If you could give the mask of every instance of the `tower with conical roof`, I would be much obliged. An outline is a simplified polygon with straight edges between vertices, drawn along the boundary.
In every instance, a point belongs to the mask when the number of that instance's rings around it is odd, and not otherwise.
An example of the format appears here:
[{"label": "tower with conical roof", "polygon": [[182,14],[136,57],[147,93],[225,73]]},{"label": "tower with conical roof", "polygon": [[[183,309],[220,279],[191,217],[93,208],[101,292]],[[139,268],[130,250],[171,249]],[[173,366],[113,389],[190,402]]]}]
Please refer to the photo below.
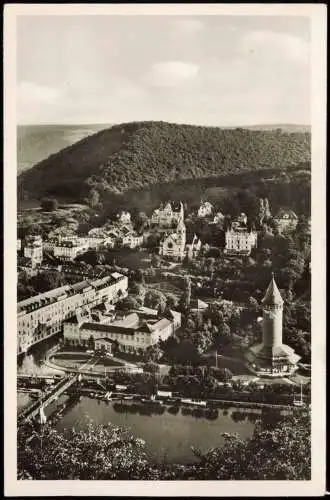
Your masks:
[{"label": "tower with conical roof", "polygon": [[282,326],[283,304],[283,300],[277,286],[274,278],[274,274],[272,274],[272,278],[262,302],[263,308],[263,321],[262,328],[263,334],[262,338],[264,346],[280,346],[282,343]]},{"label": "tower with conical roof", "polygon": [[283,309],[284,303],[274,278],[274,274],[272,272],[272,278],[262,301],[263,310],[262,327],[262,342],[250,348],[246,355],[248,362],[248,367],[259,376],[270,376],[274,377],[287,376],[295,371],[298,362],[300,358],[290,346],[283,344],[282,335]]}]

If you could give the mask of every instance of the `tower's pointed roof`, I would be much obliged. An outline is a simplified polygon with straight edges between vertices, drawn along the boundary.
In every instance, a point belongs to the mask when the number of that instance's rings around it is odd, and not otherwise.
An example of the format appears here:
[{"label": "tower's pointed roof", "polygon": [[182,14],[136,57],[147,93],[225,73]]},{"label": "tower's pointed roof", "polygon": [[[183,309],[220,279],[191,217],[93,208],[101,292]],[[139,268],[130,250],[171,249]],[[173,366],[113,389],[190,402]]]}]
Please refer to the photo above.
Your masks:
[{"label": "tower's pointed roof", "polygon": [[272,278],[264,297],[262,300],[262,304],[265,305],[281,305],[283,304],[283,300],[277,286],[274,278],[274,274],[272,274]]},{"label": "tower's pointed roof", "polygon": [[177,230],[179,230],[186,229],[183,218],[181,217],[180,217],[177,224]]}]

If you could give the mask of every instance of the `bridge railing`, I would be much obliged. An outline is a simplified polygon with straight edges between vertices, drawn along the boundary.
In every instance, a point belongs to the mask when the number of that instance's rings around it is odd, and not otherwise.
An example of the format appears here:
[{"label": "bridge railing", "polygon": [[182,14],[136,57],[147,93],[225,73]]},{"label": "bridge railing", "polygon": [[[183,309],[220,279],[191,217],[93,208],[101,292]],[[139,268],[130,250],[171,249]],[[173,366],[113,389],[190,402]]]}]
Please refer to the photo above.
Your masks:
[{"label": "bridge railing", "polygon": [[58,382],[47,395],[47,392],[42,399],[34,402],[30,406],[25,409],[19,414],[18,419],[20,421],[24,419],[28,418],[34,415],[36,411],[38,411],[41,406],[47,406],[51,401],[55,397],[60,393],[65,390],[77,380],[77,376],[68,376]]}]

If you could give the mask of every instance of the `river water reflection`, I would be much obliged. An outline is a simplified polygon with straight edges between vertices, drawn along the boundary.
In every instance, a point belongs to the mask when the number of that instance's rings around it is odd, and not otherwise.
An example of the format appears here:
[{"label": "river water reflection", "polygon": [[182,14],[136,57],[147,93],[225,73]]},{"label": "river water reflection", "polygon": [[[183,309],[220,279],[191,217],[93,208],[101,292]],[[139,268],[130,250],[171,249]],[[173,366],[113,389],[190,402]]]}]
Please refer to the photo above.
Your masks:
[{"label": "river water reflection", "polygon": [[258,416],[251,413],[249,419],[247,414],[232,408],[224,410],[219,409],[219,417],[215,420],[209,420],[205,418],[197,418],[190,415],[182,415],[181,411],[176,415],[172,415],[166,409],[162,415],[142,415],[137,413],[116,411],[116,404],[97,400],[86,397],[82,397],[80,401],[63,416],[56,426],[58,430],[74,427],[76,430],[86,428],[91,419],[96,424],[113,424],[128,429],[132,434],[145,440],[147,452],[150,458],[156,461],[164,461],[186,463],[192,462],[195,458],[191,448],[193,446],[205,451],[214,446],[221,446],[225,440],[220,433],[238,433],[243,438],[251,438],[255,424],[253,420]]}]

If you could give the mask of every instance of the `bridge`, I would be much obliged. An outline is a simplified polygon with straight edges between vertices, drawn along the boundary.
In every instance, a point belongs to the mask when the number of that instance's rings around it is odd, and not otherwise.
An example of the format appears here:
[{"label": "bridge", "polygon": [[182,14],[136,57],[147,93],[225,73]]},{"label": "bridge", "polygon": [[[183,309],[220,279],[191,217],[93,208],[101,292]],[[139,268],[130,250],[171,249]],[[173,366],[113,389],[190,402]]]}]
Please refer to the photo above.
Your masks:
[{"label": "bridge", "polygon": [[[35,417],[39,414],[41,408],[46,408],[51,402],[55,400],[76,382],[81,380],[81,372],[94,360],[90,359],[80,368],[79,373],[73,374],[69,374],[61,379],[55,384],[50,387],[41,397],[41,398],[34,402],[22,411],[18,416],[18,422],[31,419]],[[57,379],[56,375],[50,377],[45,375],[44,379],[52,378]],[[25,379],[30,378],[28,375]],[[40,375],[38,378],[41,379]]]},{"label": "bridge", "polygon": [[39,414],[41,407],[45,408],[53,401],[55,400],[62,394],[78,380],[79,375],[69,375],[61,379],[58,383],[51,387],[49,391],[44,394],[41,398],[34,402],[26,408],[20,413],[18,417],[18,421],[20,422],[31,419],[35,417]]},{"label": "bridge", "polygon": [[30,382],[38,382],[47,381],[54,382],[54,381],[62,379],[63,375],[48,375],[40,374],[36,375],[32,374],[18,374],[17,377],[17,381],[19,385],[19,383]]}]

